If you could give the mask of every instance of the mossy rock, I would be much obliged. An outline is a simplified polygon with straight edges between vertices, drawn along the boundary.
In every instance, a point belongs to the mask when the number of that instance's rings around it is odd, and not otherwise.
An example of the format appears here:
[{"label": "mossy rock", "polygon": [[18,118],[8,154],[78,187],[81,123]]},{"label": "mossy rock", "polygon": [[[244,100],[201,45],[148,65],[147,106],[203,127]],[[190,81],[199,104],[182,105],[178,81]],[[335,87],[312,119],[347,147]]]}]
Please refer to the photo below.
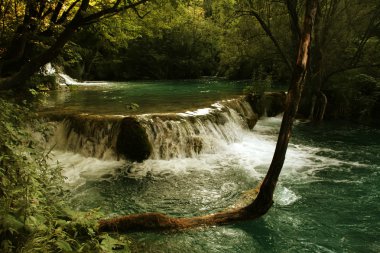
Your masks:
[{"label": "mossy rock", "polygon": [[259,119],[258,114],[254,113],[249,117],[245,117],[245,119],[249,128],[249,129],[253,129],[256,124],[257,124],[258,120]]},{"label": "mossy rock", "polygon": [[126,158],[133,161],[141,162],[147,159],[150,155],[152,151],[152,146],[148,138],[147,134],[145,130],[140,123],[136,119],[131,117],[127,117],[122,120],[120,127],[120,131],[117,140],[116,147],[118,154],[122,155]]}]

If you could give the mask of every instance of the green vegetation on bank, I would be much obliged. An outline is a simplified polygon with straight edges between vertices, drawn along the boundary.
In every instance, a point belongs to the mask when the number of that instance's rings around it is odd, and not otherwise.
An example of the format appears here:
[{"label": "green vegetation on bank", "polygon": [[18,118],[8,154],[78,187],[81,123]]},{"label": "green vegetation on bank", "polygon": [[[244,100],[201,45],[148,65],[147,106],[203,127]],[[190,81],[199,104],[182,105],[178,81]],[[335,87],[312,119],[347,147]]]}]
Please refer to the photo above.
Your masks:
[{"label": "green vegetation on bank", "polygon": [[41,146],[50,131],[49,126],[38,120],[34,112],[24,104],[19,104],[0,98],[0,105],[1,109],[0,114],[0,251],[4,253],[11,252],[111,252],[114,247],[124,250],[118,252],[129,252],[127,239],[119,236],[114,238],[107,234],[96,234],[97,221],[101,215],[95,211],[84,213],[75,212],[65,207],[65,192],[63,188],[63,177],[59,166],[48,165],[49,149]]}]

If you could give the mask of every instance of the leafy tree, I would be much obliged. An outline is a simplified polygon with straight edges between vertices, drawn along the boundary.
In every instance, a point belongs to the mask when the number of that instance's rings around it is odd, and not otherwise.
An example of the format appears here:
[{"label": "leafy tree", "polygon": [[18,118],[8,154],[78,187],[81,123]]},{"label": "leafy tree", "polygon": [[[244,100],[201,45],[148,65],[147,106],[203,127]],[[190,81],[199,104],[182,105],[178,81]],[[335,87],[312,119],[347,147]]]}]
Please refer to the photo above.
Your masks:
[{"label": "leafy tree", "polygon": [[[307,83],[304,98],[301,105],[301,113],[313,120],[322,120],[325,112],[327,103],[327,97],[325,93],[333,77],[354,69],[358,69],[363,73],[379,75],[374,69],[379,69],[379,39],[377,31],[379,30],[379,4],[374,1],[323,0],[319,2],[320,8],[317,16],[311,53],[313,57],[310,63]],[[299,21],[303,13],[303,1],[294,0],[274,1],[246,0],[234,1],[233,10],[229,10],[229,19],[231,36],[227,36],[223,39],[230,39],[222,53],[222,63],[231,66],[241,66],[251,70],[263,69],[271,76],[274,81],[279,80],[286,82],[289,78],[288,72],[294,67],[289,63],[294,59],[301,31]],[[264,39],[259,33],[266,35]],[[231,64],[231,59],[236,62]],[[237,72],[237,77],[242,72]],[[287,34],[291,34],[290,38]]]},{"label": "leafy tree", "polygon": [[[335,1],[321,1],[321,6],[320,11],[317,16],[316,27],[314,34],[315,41],[312,53],[314,61],[311,64],[311,74],[309,77],[310,84],[306,93],[306,98],[311,102],[309,116],[312,120],[322,120],[324,116],[327,103],[327,99],[325,91],[331,81],[331,77],[353,69],[359,69],[365,66],[369,68],[378,66],[378,61],[374,56],[379,55],[374,51],[378,46],[379,40],[375,38],[374,29],[380,25],[379,15],[380,13],[379,4],[372,1],[367,2],[359,1],[351,1],[349,4],[345,1],[333,0]],[[342,88],[341,92],[344,92]]]},{"label": "leafy tree", "polygon": [[123,1],[119,0],[109,1],[74,0],[68,1],[61,0],[49,1],[39,1],[33,0],[31,1],[19,1],[12,10],[7,10],[7,13],[14,11],[23,14],[14,21],[3,16],[3,19],[10,28],[8,30],[12,35],[11,39],[4,47],[1,57],[1,64],[0,71],[1,75],[0,84],[0,89],[18,88],[25,86],[27,80],[44,65],[56,58],[66,44],[79,29],[96,22],[103,18],[109,17],[127,10],[138,13],[137,9],[149,0]]}]

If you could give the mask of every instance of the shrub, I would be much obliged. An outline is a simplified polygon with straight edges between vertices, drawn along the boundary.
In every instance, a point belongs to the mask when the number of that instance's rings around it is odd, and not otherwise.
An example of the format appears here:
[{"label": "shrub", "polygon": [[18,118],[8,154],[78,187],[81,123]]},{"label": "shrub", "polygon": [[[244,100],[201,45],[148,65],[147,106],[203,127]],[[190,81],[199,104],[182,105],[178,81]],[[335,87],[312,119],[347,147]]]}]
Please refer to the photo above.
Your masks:
[{"label": "shrub", "polygon": [[96,235],[96,226],[99,213],[95,212],[80,214],[63,208],[64,204],[63,177],[59,166],[48,166],[49,151],[45,152],[41,145],[49,132],[49,126],[38,119],[36,114],[25,105],[20,105],[0,98],[0,147],[0,253],[15,252],[111,252],[113,243],[126,244],[107,235]]}]

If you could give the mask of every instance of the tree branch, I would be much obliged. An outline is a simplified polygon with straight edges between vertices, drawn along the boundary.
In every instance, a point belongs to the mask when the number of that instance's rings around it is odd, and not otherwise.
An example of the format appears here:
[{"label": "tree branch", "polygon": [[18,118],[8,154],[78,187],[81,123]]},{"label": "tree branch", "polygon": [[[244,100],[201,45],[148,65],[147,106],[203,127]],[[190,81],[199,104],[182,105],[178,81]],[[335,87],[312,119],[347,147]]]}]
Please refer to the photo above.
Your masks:
[{"label": "tree branch", "polygon": [[73,9],[80,1],[81,0],[77,0],[73,2],[66,11],[62,13],[61,17],[55,22],[58,24],[62,24],[67,21],[67,18],[70,13]]},{"label": "tree branch", "polygon": [[132,9],[137,7],[138,6],[147,2],[149,1],[147,0],[140,0],[136,2],[125,5],[119,7],[121,0],[117,0],[113,6],[109,8],[104,9],[100,11],[89,15],[83,18],[82,23],[82,25],[86,25],[90,24],[99,19],[105,16],[109,17],[117,14],[128,9]]},{"label": "tree branch", "polygon": [[59,14],[61,11],[65,2],[65,0],[59,0],[57,4],[54,9],[53,13],[50,20],[51,23],[56,23],[58,18]]},{"label": "tree branch", "polygon": [[249,10],[251,11],[238,11],[239,14],[239,12],[243,15],[247,15],[255,17],[268,37],[269,37],[279,53],[283,61],[291,72],[293,68],[289,60],[285,54],[277,40],[272,33],[270,29],[265,22],[260,16],[259,13],[253,10]]}]

